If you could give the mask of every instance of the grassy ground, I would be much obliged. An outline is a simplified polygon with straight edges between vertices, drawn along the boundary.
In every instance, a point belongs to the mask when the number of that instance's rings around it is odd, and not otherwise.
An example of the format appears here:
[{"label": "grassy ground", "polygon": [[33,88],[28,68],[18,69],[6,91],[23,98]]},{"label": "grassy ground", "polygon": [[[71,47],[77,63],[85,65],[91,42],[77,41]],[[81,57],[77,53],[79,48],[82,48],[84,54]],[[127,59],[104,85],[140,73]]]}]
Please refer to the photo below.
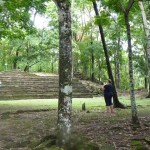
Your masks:
[{"label": "grassy ground", "polygon": [[[93,143],[100,147],[101,150],[109,150],[113,149],[120,150],[145,149],[145,150],[150,148],[150,126],[149,103],[150,99],[147,99],[139,97],[136,98],[136,101],[141,128],[137,129],[136,131],[132,130],[131,115],[130,105],[130,101],[128,96],[119,97],[120,101],[127,106],[127,109],[116,109],[116,115],[105,114],[105,105],[103,97],[99,97],[82,99],[73,99],[72,104],[73,109],[72,114],[72,120],[73,130],[80,136],[86,139],[87,143]],[[45,99],[39,100],[18,100],[0,101],[0,120],[1,124],[0,129],[0,150],[10,149],[15,150],[28,150],[33,149],[38,146],[44,137],[51,135],[55,135],[57,120],[57,105],[58,101],[55,99],[49,100]],[[84,102],[86,105],[86,111],[82,111],[82,105]],[[50,149],[54,150],[54,148],[42,148],[45,149]],[[45,144],[45,147],[48,147],[48,145]]]}]

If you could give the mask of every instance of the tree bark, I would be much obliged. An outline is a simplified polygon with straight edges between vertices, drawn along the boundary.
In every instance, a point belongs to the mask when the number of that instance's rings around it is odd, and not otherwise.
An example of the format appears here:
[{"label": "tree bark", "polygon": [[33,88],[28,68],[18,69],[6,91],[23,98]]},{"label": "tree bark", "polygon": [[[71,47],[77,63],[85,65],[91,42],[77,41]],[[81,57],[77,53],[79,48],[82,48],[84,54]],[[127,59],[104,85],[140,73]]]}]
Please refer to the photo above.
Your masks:
[{"label": "tree bark", "polygon": [[134,84],[133,71],[132,56],[132,50],[131,41],[130,26],[128,18],[128,15],[125,14],[125,21],[127,33],[128,41],[128,52],[129,64],[129,68],[130,84],[130,94],[131,104],[132,118],[132,122],[135,124],[139,124],[139,122],[137,112],[135,100],[134,88]]},{"label": "tree bark", "polygon": [[150,98],[150,35],[148,36],[147,47],[147,51],[148,65],[148,94],[147,98]]},{"label": "tree bark", "polygon": [[143,24],[145,32],[145,33],[147,40],[147,46],[145,51],[146,51],[147,63],[148,65],[147,64],[148,70],[147,76],[148,86],[148,93],[147,98],[150,98],[150,35],[148,26],[147,21],[147,20],[144,8],[143,3],[142,1],[139,1],[139,6],[141,10],[143,20]]},{"label": "tree bark", "polygon": [[26,65],[24,69],[25,72],[29,72],[30,69],[29,64],[29,49],[30,45],[29,47],[29,42],[27,42],[26,55],[27,60]]},{"label": "tree bark", "polygon": [[91,32],[91,81],[94,81],[95,77],[94,74],[94,53],[93,44],[92,33],[92,29]]},{"label": "tree bark", "polygon": [[16,52],[15,58],[13,62],[13,69],[17,69],[18,58],[19,54],[19,49],[17,49]]},{"label": "tree bark", "polygon": [[131,34],[129,20],[129,12],[133,4],[134,0],[129,0],[128,5],[128,6],[125,10],[124,7],[122,3],[122,0],[120,0],[121,5],[123,13],[124,13],[125,24],[126,26],[126,30],[128,42],[128,50],[129,66],[129,71],[130,87],[130,96],[131,104],[132,118],[132,122],[134,125],[138,125],[140,124],[138,118],[136,105],[135,101],[134,86],[133,70],[132,55],[133,55],[132,51],[131,38]]},{"label": "tree bark", "polygon": [[58,145],[65,148],[67,144],[69,144],[71,129],[71,120],[72,100],[72,44],[71,21],[71,16],[70,9],[71,5],[69,1],[70,0],[64,0],[60,1],[58,0],[54,0],[54,1],[57,6],[58,10],[58,14],[59,18],[58,17],[59,25],[59,93],[58,112],[58,126],[57,124],[58,130]]},{"label": "tree bark", "polygon": [[[114,107],[119,108],[125,108],[125,106],[121,103],[119,101],[115,85],[113,76],[111,67],[109,59],[109,54],[108,56],[107,48],[105,40],[105,38],[102,26],[100,25],[99,24],[99,29],[101,37],[103,47],[106,60],[107,68],[108,75],[111,80],[112,80],[113,90],[113,97]],[[96,2],[93,2],[93,6],[95,11],[95,13],[98,17],[99,15]]]},{"label": "tree bark", "polygon": [[98,77],[99,83],[101,80],[101,66],[99,58],[98,60]]},{"label": "tree bark", "polygon": [[119,31],[117,35],[118,35],[118,40],[116,52],[116,56],[115,59],[116,57],[115,62],[115,72],[116,82],[116,86],[119,90],[120,86],[120,28]]}]

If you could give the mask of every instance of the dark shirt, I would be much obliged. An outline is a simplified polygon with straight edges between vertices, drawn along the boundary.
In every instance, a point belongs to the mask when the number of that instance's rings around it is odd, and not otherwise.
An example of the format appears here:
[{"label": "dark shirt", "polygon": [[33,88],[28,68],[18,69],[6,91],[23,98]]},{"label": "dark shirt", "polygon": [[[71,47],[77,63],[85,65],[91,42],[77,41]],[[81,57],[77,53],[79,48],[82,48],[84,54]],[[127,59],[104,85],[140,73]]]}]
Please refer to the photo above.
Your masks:
[{"label": "dark shirt", "polygon": [[107,84],[105,85],[104,86],[104,94],[110,94],[111,93],[112,95],[112,84]]}]

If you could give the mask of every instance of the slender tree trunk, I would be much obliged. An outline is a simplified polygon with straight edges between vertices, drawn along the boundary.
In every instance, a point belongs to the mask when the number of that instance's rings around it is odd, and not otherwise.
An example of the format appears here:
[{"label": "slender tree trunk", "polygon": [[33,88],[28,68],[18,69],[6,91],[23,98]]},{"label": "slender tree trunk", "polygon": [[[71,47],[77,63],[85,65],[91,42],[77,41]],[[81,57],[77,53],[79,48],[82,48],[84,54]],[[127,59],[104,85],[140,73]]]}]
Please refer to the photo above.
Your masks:
[{"label": "slender tree trunk", "polygon": [[58,0],[54,0],[54,1],[56,4],[58,9],[59,23],[59,93],[58,112],[58,144],[61,148],[62,147],[66,148],[67,144],[69,144],[71,129],[71,120],[72,100],[72,44],[71,21],[70,6],[70,1],[68,0],[61,0],[63,1]]},{"label": "slender tree trunk", "polygon": [[131,41],[130,26],[128,18],[128,15],[124,14],[126,27],[127,32],[128,44],[128,50],[129,64],[129,68],[130,84],[130,94],[131,104],[132,118],[132,122],[135,124],[139,124],[139,122],[137,112],[135,100],[134,88],[134,84],[133,71],[132,56],[132,50]]},{"label": "slender tree trunk", "polygon": [[[100,25],[99,24],[99,29],[101,37],[103,47],[105,55],[107,67],[107,70],[109,78],[112,80],[113,90],[113,95],[114,107],[123,108],[124,108],[124,105],[120,103],[118,98],[116,89],[113,76],[111,67],[108,54],[106,45],[105,38],[102,26]],[[98,17],[99,15],[96,2],[93,2],[93,6],[95,11],[95,13]]]},{"label": "slender tree trunk", "polygon": [[[91,22],[91,81],[94,81],[95,77],[94,72],[94,54],[93,41],[93,36],[92,33],[93,32],[92,28],[93,30],[92,26],[93,27]],[[90,13],[89,12],[89,14],[90,14]]]},{"label": "slender tree trunk", "polygon": [[118,37],[118,41],[116,53],[116,55],[115,59],[116,57],[115,62],[115,70],[116,82],[116,86],[119,90],[120,86],[120,32],[119,30]]},{"label": "slender tree trunk", "polygon": [[25,72],[29,72],[29,64],[28,61],[24,69]]},{"label": "slender tree trunk", "polygon": [[54,63],[52,61],[52,65],[51,68],[52,66],[51,71],[53,74],[54,70]]},{"label": "slender tree trunk", "polygon": [[[92,47],[92,49],[91,60],[92,64],[91,69],[91,79],[93,82],[95,78],[94,73],[94,51]],[[92,42],[91,45],[92,46]]]},{"label": "slender tree trunk", "polygon": [[147,98],[150,98],[150,34],[148,37],[147,47],[147,51],[148,63],[148,94]]},{"label": "slender tree trunk", "polygon": [[54,56],[52,54],[51,59],[51,71],[53,74],[54,70]]},{"label": "slender tree trunk", "polygon": [[130,29],[129,18],[128,19],[129,12],[133,4],[134,0],[129,0],[128,5],[128,6],[125,10],[122,2],[122,0],[120,0],[121,5],[123,13],[124,13],[124,16],[126,28],[128,43],[128,50],[129,66],[129,71],[130,87],[130,95],[131,105],[132,117],[132,121],[134,125],[139,125],[139,122],[137,112],[136,104],[135,100],[134,87],[133,69],[132,58],[132,54],[133,56],[132,51],[131,38],[131,34],[129,33],[131,33]]},{"label": "slender tree trunk", "polygon": [[27,46],[26,51],[27,62],[25,67],[24,70],[25,72],[29,72],[30,67],[29,64],[29,42],[27,42]]},{"label": "slender tree trunk", "polygon": [[16,50],[16,54],[13,64],[13,68],[16,69],[17,69],[18,58],[19,54],[19,49]]},{"label": "slender tree trunk", "polygon": [[143,20],[143,24],[145,32],[145,34],[147,38],[147,46],[145,52],[146,50],[147,62],[148,66],[147,64],[148,70],[147,78],[148,84],[148,94],[147,98],[150,98],[150,34],[147,22],[147,20],[144,8],[143,3],[142,1],[139,1],[139,6],[141,10]]},{"label": "slender tree trunk", "polygon": [[[93,49],[93,41],[92,40],[94,40],[92,39],[92,33],[91,33],[91,81],[94,81],[95,77],[94,77],[94,49]],[[92,32],[92,31],[91,31]]]},{"label": "slender tree trunk", "polygon": [[147,83],[147,79],[146,76],[144,82],[145,80],[144,84],[145,82],[145,89],[146,89],[148,85]]},{"label": "slender tree trunk", "polygon": [[101,80],[101,69],[100,60],[98,60],[98,75],[99,83]]}]

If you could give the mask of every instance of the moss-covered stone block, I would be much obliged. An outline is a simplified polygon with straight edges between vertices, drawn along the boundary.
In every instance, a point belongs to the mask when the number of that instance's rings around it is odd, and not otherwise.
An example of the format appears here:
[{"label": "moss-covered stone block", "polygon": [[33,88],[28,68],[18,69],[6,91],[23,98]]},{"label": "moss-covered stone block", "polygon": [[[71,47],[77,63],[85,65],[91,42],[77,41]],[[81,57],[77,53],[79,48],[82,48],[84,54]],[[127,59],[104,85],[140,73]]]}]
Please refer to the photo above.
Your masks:
[{"label": "moss-covered stone block", "polygon": [[104,146],[100,147],[100,150],[115,150],[115,148],[111,146],[107,145],[109,146]]},{"label": "moss-covered stone block", "polygon": [[138,146],[134,149],[137,150],[149,150],[147,147],[143,146]]},{"label": "moss-covered stone block", "polygon": [[135,150],[150,150],[143,144],[143,140],[137,139],[135,139],[131,141],[131,146],[134,147]]},{"label": "moss-covered stone block", "polygon": [[139,140],[132,140],[131,143],[132,146],[142,146],[142,142]]},{"label": "moss-covered stone block", "polygon": [[150,145],[150,138],[145,138],[144,141]]},{"label": "moss-covered stone block", "polygon": [[10,117],[10,112],[4,112],[6,113],[2,113],[1,118],[2,119],[9,119]]},{"label": "moss-covered stone block", "polygon": [[56,137],[52,135],[51,135],[49,136],[48,136],[42,139],[40,143],[33,149],[35,150],[39,150],[43,149],[43,150],[48,148],[52,148],[51,147],[56,145]]}]

